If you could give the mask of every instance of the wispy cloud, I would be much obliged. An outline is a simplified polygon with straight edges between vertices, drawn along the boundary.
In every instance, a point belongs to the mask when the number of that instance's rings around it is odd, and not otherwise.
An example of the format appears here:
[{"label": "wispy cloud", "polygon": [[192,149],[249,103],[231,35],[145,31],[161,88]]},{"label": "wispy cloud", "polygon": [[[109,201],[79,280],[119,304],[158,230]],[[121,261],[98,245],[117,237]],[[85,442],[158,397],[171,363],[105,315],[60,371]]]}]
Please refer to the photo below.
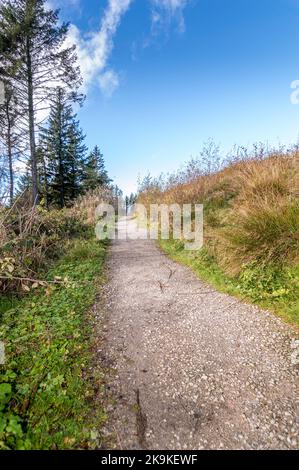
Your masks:
[{"label": "wispy cloud", "polygon": [[142,41],[134,41],[131,48],[131,56],[134,61],[138,60],[139,54],[145,49],[153,45],[161,45],[161,40],[168,40],[171,30],[175,29],[179,33],[183,33],[185,30],[185,26],[184,11],[187,6],[197,1],[198,0],[147,0],[150,8],[151,16],[150,20],[151,24],[150,34],[144,34]]},{"label": "wispy cloud", "polygon": [[71,7],[74,8],[78,9],[80,6],[80,1],[82,0],[63,0],[65,1],[59,0],[46,0],[46,5],[51,8],[53,9],[60,8],[63,6]]},{"label": "wispy cloud", "polygon": [[112,70],[107,70],[100,74],[98,81],[100,87],[105,96],[110,97],[111,97],[114,92],[118,87],[120,82],[118,74]]},{"label": "wispy cloud", "polygon": [[[76,25],[72,24],[70,28],[67,41],[67,45],[76,44],[79,63],[84,82],[85,90],[92,83],[98,83],[103,93],[107,96],[111,96],[118,87],[120,83],[119,75],[109,67],[109,58],[113,50],[115,35],[123,17],[134,0],[107,0],[107,5],[102,19],[98,31],[83,35]],[[185,29],[184,14],[184,9],[191,0],[149,0],[151,7],[151,15],[152,33],[167,32],[174,21],[178,31],[183,32]],[[63,0],[76,7],[80,5],[80,0]],[[62,0],[48,0],[48,2],[57,7],[62,4]]]},{"label": "wispy cloud", "polygon": [[129,8],[133,0],[109,0],[98,32],[90,33],[84,37],[75,25],[71,25],[67,41],[70,44],[76,44],[78,58],[85,86],[86,88],[92,81],[97,81],[104,94],[110,96],[119,84],[119,78],[116,72],[108,68],[108,61],[114,46],[114,38],[122,18]]},{"label": "wispy cloud", "polygon": [[177,27],[179,32],[184,32],[185,28],[185,24],[183,12],[189,0],[151,0],[152,4],[152,29],[154,33],[163,30],[168,30],[171,24],[175,21]]}]

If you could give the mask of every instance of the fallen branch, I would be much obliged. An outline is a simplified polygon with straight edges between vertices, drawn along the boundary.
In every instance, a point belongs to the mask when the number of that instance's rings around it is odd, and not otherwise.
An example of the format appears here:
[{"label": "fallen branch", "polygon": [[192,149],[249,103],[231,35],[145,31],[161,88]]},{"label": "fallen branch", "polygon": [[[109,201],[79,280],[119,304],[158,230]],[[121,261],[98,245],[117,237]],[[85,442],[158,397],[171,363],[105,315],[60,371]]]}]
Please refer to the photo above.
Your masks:
[{"label": "fallen branch", "polygon": [[8,276],[0,276],[0,280],[14,280],[26,282],[37,283],[41,285],[54,284],[65,284],[66,282],[67,281],[61,280],[57,280],[49,281],[34,279],[24,277]]}]

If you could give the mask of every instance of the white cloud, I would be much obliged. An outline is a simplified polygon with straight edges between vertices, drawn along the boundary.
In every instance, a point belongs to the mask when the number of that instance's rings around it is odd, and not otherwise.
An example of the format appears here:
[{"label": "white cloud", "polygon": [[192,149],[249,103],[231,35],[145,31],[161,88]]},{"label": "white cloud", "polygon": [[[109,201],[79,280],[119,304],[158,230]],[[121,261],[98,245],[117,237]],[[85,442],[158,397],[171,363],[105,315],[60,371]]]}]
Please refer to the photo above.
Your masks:
[{"label": "white cloud", "polygon": [[[114,46],[114,38],[123,16],[127,11],[134,0],[107,0],[107,5],[98,31],[83,35],[76,25],[71,24],[67,40],[66,45],[76,44],[78,60],[83,78],[85,91],[91,83],[98,83],[103,93],[107,96],[111,96],[120,84],[120,80],[118,74],[109,68],[108,62]],[[175,22],[179,31],[183,33],[185,26],[183,12],[189,0],[149,0],[152,8],[152,32],[156,33],[162,29],[167,31],[172,22]],[[70,5],[79,5],[81,0],[65,0]],[[48,0],[52,5],[59,6],[63,0]]]},{"label": "white cloud", "polygon": [[152,27],[154,32],[158,30],[168,28],[170,24],[174,21],[176,22],[179,31],[182,32],[185,30],[185,23],[184,19],[183,12],[189,0],[151,0],[152,4]]},{"label": "white cloud", "polygon": [[102,73],[99,77],[99,84],[102,91],[105,96],[110,97],[118,87],[119,85],[119,78],[117,74],[112,70],[106,70],[106,71]]},{"label": "white cloud", "polygon": [[79,7],[80,3],[80,0],[46,0],[46,4],[49,8],[53,9],[60,8],[63,6]]},{"label": "white cloud", "polygon": [[67,41],[68,45],[76,43],[78,59],[85,86],[86,88],[92,81],[96,80],[104,93],[110,96],[119,84],[119,77],[115,72],[107,68],[109,58],[114,46],[114,37],[123,16],[125,14],[133,0],[108,0],[108,4],[106,9],[98,32],[91,33],[87,36],[83,37],[80,31],[75,25],[71,25]]}]

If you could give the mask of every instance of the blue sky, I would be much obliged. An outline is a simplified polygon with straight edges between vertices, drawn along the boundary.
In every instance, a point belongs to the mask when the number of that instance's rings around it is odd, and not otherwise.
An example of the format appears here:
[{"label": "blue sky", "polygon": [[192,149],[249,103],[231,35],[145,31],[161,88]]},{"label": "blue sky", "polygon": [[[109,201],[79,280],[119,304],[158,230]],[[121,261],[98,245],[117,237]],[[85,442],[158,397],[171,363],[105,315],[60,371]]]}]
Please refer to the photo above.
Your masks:
[{"label": "blue sky", "polygon": [[154,174],[175,170],[185,161],[199,153],[203,142],[212,137],[227,152],[234,144],[249,145],[256,141],[267,141],[271,144],[294,143],[299,135],[299,107],[290,102],[291,82],[299,78],[299,0],[82,0],[48,0],[53,5],[62,6],[61,16],[72,24],[69,40],[77,43],[85,84],[87,100],[79,115],[89,146],[100,145],[110,174],[125,192],[135,191],[138,174],[144,175],[149,171]]}]

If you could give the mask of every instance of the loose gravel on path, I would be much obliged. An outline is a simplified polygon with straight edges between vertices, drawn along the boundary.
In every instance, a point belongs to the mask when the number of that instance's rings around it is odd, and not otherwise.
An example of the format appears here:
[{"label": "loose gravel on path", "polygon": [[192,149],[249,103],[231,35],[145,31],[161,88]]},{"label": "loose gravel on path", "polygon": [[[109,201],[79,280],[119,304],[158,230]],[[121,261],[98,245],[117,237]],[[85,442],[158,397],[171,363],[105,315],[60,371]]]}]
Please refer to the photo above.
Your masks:
[{"label": "loose gravel on path", "polygon": [[[116,449],[293,449],[298,447],[298,345],[295,331],[273,315],[219,292],[197,279],[190,269],[177,264],[162,254],[153,241],[141,240],[118,240],[112,244],[109,261],[109,280],[107,288],[107,325],[105,355],[113,364],[114,373],[110,374],[109,382],[110,390],[109,420],[106,432],[114,433]],[[131,229],[134,232],[134,221],[130,221]]]}]

